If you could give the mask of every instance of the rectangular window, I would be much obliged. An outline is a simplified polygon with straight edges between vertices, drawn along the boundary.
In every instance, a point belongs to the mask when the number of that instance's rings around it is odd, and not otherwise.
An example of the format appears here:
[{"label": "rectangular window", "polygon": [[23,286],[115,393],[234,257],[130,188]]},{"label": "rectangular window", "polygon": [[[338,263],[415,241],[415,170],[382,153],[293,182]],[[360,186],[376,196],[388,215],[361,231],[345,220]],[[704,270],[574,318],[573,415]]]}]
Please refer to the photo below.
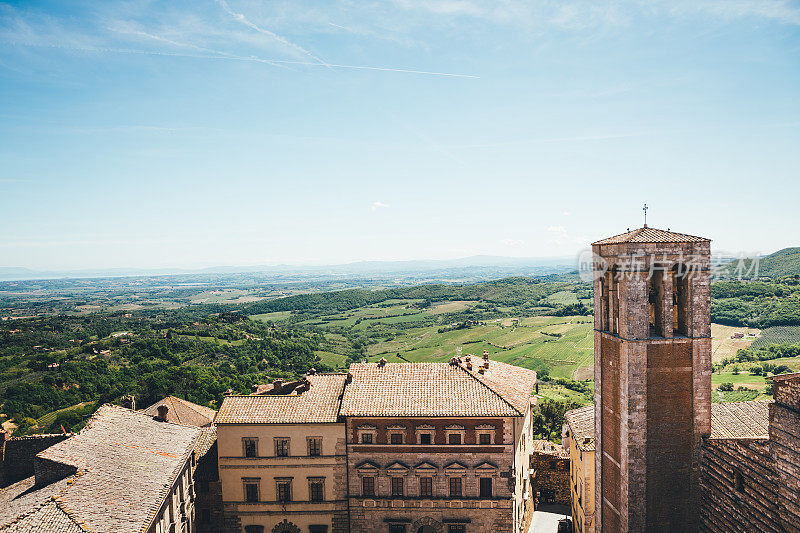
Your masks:
[{"label": "rectangular window", "polygon": [[321,456],[322,452],[322,437],[308,437],[308,456]]},{"label": "rectangular window", "polygon": [[448,437],[448,443],[452,445],[459,445],[462,443],[461,438],[461,434],[455,433],[451,433]]},{"label": "rectangular window", "polygon": [[491,435],[488,433],[481,433],[479,436],[479,444],[483,445],[487,445],[491,444]]},{"label": "rectangular window", "polygon": [[362,496],[371,497],[375,495],[375,477],[362,477]]},{"label": "rectangular window", "polygon": [[244,480],[244,484],[245,502],[256,502],[260,501],[259,492],[259,480]]},{"label": "rectangular window", "polygon": [[420,444],[424,444],[428,445],[431,444],[432,440],[432,435],[428,433],[424,433],[419,435]]},{"label": "rectangular window", "polygon": [[327,533],[328,529],[328,525],[310,525],[309,528],[309,533]]},{"label": "rectangular window", "polygon": [[393,444],[403,444],[403,434],[401,433],[393,433],[391,434],[390,435],[390,443]]},{"label": "rectangular window", "polygon": [[373,444],[373,434],[371,433],[362,433],[361,436],[361,443],[364,444]]},{"label": "rectangular window", "polygon": [[465,533],[466,529],[466,526],[462,524],[456,524],[454,525],[452,524],[448,526],[448,533]]},{"label": "rectangular window", "polygon": [[283,502],[292,502],[291,485],[291,481],[277,481],[277,497],[278,501]]},{"label": "rectangular window", "polygon": [[322,479],[313,479],[309,481],[309,497],[310,501],[315,502],[319,502],[324,500],[324,484]]},{"label": "rectangular window", "polygon": [[449,481],[450,497],[462,497],[462,479],[459,477],[451,477]]},{"label": "rectangular window", "polygon": [[432,496],[432,478],[428,477],[420,477],[420,496],[424,497],[428,497]]},{"label": "rectangular window", "polygon": [[243,443],[243,451],[244,457],[253,458],[258,456],[258,438],[253,438],[246,437],[242,439]]},{"label": "rectangular window", "polygon": [[284,457],[289,456],[289,438],[275,438],[275,455],[279,457]]},{"label": "rectangular window", "polygon": [[480,497],[485,498],[492,498],[492,478],[480,478]]},{"label": "rectangular window", "polygon": [[406,525],[402,525],[394,524],[389,526],[389,533],[406,533]]},{"label": "rectangular window", "polygon": [[391,477],[391,492],[393,497],[402,497],[404,494],[404,478],[400,477]]}]

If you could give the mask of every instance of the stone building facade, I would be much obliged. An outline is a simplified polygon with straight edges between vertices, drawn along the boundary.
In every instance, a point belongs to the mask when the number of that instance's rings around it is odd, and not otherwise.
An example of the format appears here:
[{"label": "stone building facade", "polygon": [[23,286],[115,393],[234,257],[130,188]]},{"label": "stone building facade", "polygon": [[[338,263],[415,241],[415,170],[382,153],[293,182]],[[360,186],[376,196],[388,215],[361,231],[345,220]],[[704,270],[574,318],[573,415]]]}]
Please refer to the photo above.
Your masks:
[{"label": "stone building facade", "polygon": [[528,459],[532,440],[530,421],[531,395],[536,377],[534,372],[497,362],[489,362],[488,356],[482,360],[469,356],[446,363],[393,364],[385,363],[351,365],[352,382],[346,387],[341,410],[347,424],[347,450],[351,530],[366,533],[457,533],[492,531],[499,533],[515,533],[523,530],[529,511]]},{"label": "stone building facade", "polygon": [[652,531],[690,531],[698,528],[700,440],[711,432],[711,362],[709,269],[710,243],[708,239],[645,227],[593,243],[595,259],[594,305],[595,313],[595,400],[596,466],[599,482],[595,505],[597,520],[605,533]]},{"label": "stone building facade", "polygon": [[533,494],[538,502],[570,506],[571,502],[570,485],[570,453],[561,446],[545,440],[535,440],[533,444],[530,459],[530,476]]}]

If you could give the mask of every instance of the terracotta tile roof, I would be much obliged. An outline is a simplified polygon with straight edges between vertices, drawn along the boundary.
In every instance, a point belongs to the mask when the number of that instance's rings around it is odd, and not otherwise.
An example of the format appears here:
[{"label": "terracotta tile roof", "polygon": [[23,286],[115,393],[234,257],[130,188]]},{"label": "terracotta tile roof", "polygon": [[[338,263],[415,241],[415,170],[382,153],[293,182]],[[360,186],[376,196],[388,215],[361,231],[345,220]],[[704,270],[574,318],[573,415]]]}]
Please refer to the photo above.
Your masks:
[{"label": "terracotta tile roof", "polygon": [[346,374],[317,374],[307,376],[311,387],[299,394],[267,395],[227,396],[224,400],[216,419],[216,424],[235,424],[252,423],[275,424],[312,423],[333,423],[338,421],[340,403],[346,379]]},{"label": "terracotta tile roof", "polygon": [[168,396],[141,411],[151,416],[157,416],[159,406],[164,405],[168,406],[167,421],[169,422],[186,425],[191,425],[200,427],[210,425],[213,421],[216,414],[216,410],[196,404],[174,396]]},{"label": "terracotta tile roof", "polygon": [[569,459],[569,451],[564,449],[562,446],[546,440],[533,440],[531,444],[532,450],[530,450],[534,453],[549,455],[564,459]]},{"label": "terracotta tile roof", "polygon": [[595,451],[595,442],[594,438],[595,430],[595,416],[594,403],[586,406],[565,412],[565,420],[568,425],[571,432],[579,447],[584,451]]},{"label": "terracotta tile roof", "polygon": [[388,363],[381,365],[374,363],[360,363],[351,365],[352,382],[347,385],[342,402],[341,414],[347,416],[519,416],[525,413],[531,401],[531,393],[536,381],[536,372],[492,360],[485,374],[480,374],[477,369],[482,362],[481,358],[473,358],[473,370],[467,370],[464,363]]},{"label": "terracotta tile roof", "polygon": [[54,499],[68,489],[70,485],[78,475],[74,475],[37,489],[35,485],[35,477],[30,477],[0,490],[0,530],[4,533],[30,532],[53,533],[81,533],[86,531],[74,521]]},{"label": "terracotta tile roof", "polygon": [[710,242],[710,240],[702,237],[678,233],[669,231],[645,226],[634,230],[594,242],[593,245],[615,244],[626,243],[680,243],[703,242]]},{"label": "terracotta tile roof", "polygon": [[78,434],[39,453],[39,457],[75,467],[82,475],[76,476],[73,483],[54,500],[76,521],[84,525],[88,530],[115,533],[143,531],[150,525],[201,436],[201,428],[156,421],[150,416],[112,405],[103,405]]},{"label": "terracotta tile roof", "polygon": [[749,401],[744,402],[716,403],[712,404],[712,430],[710,438],[715,439],[734,439],[738,438],[759,439],[767,439],[769,435],[769,405],[772,401]]}]

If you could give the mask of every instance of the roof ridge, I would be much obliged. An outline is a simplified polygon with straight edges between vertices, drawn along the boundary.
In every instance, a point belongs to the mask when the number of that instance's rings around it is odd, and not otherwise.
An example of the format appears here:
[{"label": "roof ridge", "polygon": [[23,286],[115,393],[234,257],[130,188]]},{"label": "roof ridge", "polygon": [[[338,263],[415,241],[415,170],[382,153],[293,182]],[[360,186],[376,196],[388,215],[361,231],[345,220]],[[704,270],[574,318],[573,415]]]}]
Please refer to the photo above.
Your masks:
[{"label": "roof ridge", "polygon": [[488,384],[476,376],[472,374],[472,372],[463,367],[459,364],[455,365],[456,366],[461,369],[470,376],[476,381],[481,384],[493,393],[509,406],[517,413],[524,416],[524,413],[520,412],[516,407],[501,394]]},{"label": "roof ridge", "polygon": [[196,409],[195,407],[198,407],[211,410],[215,412],[217,411],[209,407],[203,406],[175,396],[170,395],[170,398],[174,398],[180,401],[181,404],[185,407],[202,416],[207,416],[206,414]]}]

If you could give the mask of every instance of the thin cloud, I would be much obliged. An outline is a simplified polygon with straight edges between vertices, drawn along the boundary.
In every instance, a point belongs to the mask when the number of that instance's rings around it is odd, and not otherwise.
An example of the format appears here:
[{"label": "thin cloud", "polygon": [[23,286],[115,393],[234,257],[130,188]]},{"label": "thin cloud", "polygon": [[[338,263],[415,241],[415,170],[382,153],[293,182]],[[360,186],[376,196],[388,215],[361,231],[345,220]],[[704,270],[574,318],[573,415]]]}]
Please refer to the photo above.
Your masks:
[{"label": "thin cloud", "polygon": [[524,244],[524,240],[517,239],[505,238],[500,241],[500,243],[506,246],[520,246]]},{"label": "thin cloud", "polygon": [[371,211],[376,211],[380,209],[390,208],[389,207],[389,205],[384,203],[380,201],[375,201],[371,206]]},{"label": "thin cloud", "polygon": [[248,20],[243,14],[233,11],[229,6],[225,0],[218,0],[218,2],[226,12],[239,21],[254,30],[260,33],[271,37],[281,43],[300,52],[305,55],[311,58],[330,69],[332,67],[328,63],[311,52],[300,46],[271,31],[261,27]]}]

